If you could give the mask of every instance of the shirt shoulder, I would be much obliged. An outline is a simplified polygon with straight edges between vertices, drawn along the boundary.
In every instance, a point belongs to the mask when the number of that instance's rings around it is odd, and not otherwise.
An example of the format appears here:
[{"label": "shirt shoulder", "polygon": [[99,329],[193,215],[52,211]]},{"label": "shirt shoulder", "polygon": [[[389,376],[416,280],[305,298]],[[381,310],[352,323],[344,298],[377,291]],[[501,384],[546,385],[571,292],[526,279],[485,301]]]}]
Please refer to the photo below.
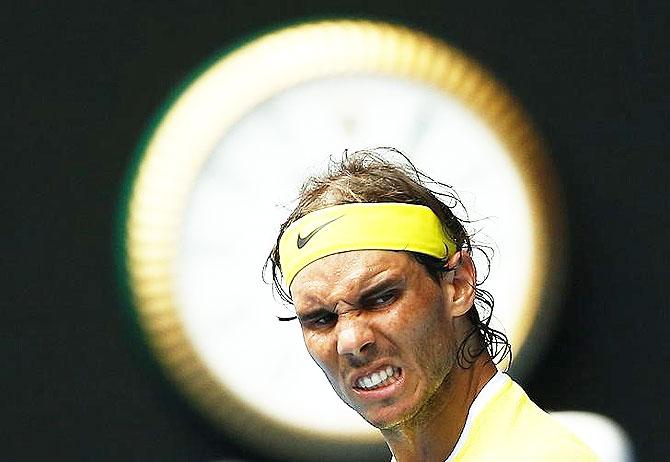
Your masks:
[{"label": "shirt shoulder", "polygon": [[507,377],[506,382],[478,415],[461,450],[453,460],[458,462],[479,461],[513,461],[517,462],[534,461],[556,462],[569,460],[575,462],[598,462],[598,458],[593,451],[568,429],[532,402],[520,386]]}]

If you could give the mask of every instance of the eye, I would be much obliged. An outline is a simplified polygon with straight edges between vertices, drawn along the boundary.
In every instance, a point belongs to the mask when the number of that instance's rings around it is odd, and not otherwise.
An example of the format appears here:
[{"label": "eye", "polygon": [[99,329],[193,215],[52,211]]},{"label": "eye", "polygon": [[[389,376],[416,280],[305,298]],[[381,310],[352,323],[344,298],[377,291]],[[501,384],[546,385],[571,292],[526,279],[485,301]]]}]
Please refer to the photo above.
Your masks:
[{"label": "eye", "polygon": [[321,315],[312,320],[309,324],[313,326],[318,328],[327,327],[333,325],[337,319],[337,315],[333,313],[328,312]]},{"label": "eye", "polygon": [[363,305],[370,308],[381,307],[388,305],[396,299],[398,294],[398,289],[388,289],[390,290],[385,290],[367,297],[363,301]]}]

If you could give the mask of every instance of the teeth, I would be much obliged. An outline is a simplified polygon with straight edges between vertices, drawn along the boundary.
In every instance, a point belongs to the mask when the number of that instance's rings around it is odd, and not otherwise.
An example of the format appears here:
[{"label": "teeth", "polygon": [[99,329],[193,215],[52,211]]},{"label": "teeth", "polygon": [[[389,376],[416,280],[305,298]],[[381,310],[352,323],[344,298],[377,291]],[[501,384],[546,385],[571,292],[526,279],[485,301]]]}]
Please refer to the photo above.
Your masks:
[{"label": "teeth", "polygon": [[382,382],[382,379],[379,373],[376,372],[371,375],[371,379],[373,384],[373,386],[377,385]]},{"label": "teeth", "polygon": [[358,379],[356,383],[356,387],[369,390],[377,388],[383,385],[389,385],[397,380],[399,376],[399,370],[395,369],[391,366],[388,366],[384,369],[373,373]]}]

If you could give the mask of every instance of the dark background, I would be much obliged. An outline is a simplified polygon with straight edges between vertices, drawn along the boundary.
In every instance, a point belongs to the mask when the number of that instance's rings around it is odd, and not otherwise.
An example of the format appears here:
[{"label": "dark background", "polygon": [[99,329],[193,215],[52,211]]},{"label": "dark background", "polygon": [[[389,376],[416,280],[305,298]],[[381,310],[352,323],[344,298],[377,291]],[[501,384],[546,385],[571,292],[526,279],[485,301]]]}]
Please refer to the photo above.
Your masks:
[{"label": "dark background", "polygon": [[262,459],[215,432],[168,387],[134,335],[116,281],[113,240],[114,218],[124,178],[136,146],[151,117],[175,87],[208,58],[239,39],[282,22],[326,16],[361,15],[413,24],[458,46],[492,70],[522,101],[549,142],[568,204],[571,262],[559,327],[526,387],[530,395],[546,408],[594,411],[612,417],[631,434],[641,461],[665,460],[670,452],[668,373],[670,342],[667,288],[668,232],[668,95],[662,86],[668,77],[668,11],[625,2],[602,5],[586,2],[496,2],[467,6],[462,2],[311,2],[309,7],[296,2],[117,2],[30,2],[5,6],[2,16],[3,124],[5,155],[2,210],[2,280],[0,350],[3,356],[0,458],[6,460],[167,460]]}]

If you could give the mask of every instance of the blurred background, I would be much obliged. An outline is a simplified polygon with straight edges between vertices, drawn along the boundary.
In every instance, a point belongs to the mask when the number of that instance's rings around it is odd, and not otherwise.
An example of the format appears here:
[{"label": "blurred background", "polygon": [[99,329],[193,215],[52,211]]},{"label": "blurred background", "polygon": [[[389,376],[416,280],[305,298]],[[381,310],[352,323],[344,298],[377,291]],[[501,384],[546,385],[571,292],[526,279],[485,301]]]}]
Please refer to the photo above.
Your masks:
[{"label": "blurred background", "polygon": [[271,460],[223,435],[197,414],[169,384],[145,348],[119,289],[115,267],[113,235],[123,180],[131,164],[134,149],[162,104],[203,62],[242,39],[279,25],[317,17],[360,16],[394,21],[419,28],[447,40],[487,67],[525,105],[547,142],[565,195],[571,251],[563,302],[556,332],[524,386],[537,403],[548,409],[575,409],[599,413],[619,423],[630,435],[640,460],[663,460],[670,453],[667,388],[670,338],[665,262],[668,254],[668,97],[662,85],[668,77],[667,9],[624,2],[606,6],[574,2],[543,6],[527,0],[506,6],[496,2],[469,7],[460,2],[313,2],[309,4],[257,2],[176,2],[101,2],[68,6],[19,4],[8,7],[3,17],[4,123],[10,153],[6,158],[2,220],[7,230],[2,243],[2,350],[4,356],[1,459],[8,460]]}]

